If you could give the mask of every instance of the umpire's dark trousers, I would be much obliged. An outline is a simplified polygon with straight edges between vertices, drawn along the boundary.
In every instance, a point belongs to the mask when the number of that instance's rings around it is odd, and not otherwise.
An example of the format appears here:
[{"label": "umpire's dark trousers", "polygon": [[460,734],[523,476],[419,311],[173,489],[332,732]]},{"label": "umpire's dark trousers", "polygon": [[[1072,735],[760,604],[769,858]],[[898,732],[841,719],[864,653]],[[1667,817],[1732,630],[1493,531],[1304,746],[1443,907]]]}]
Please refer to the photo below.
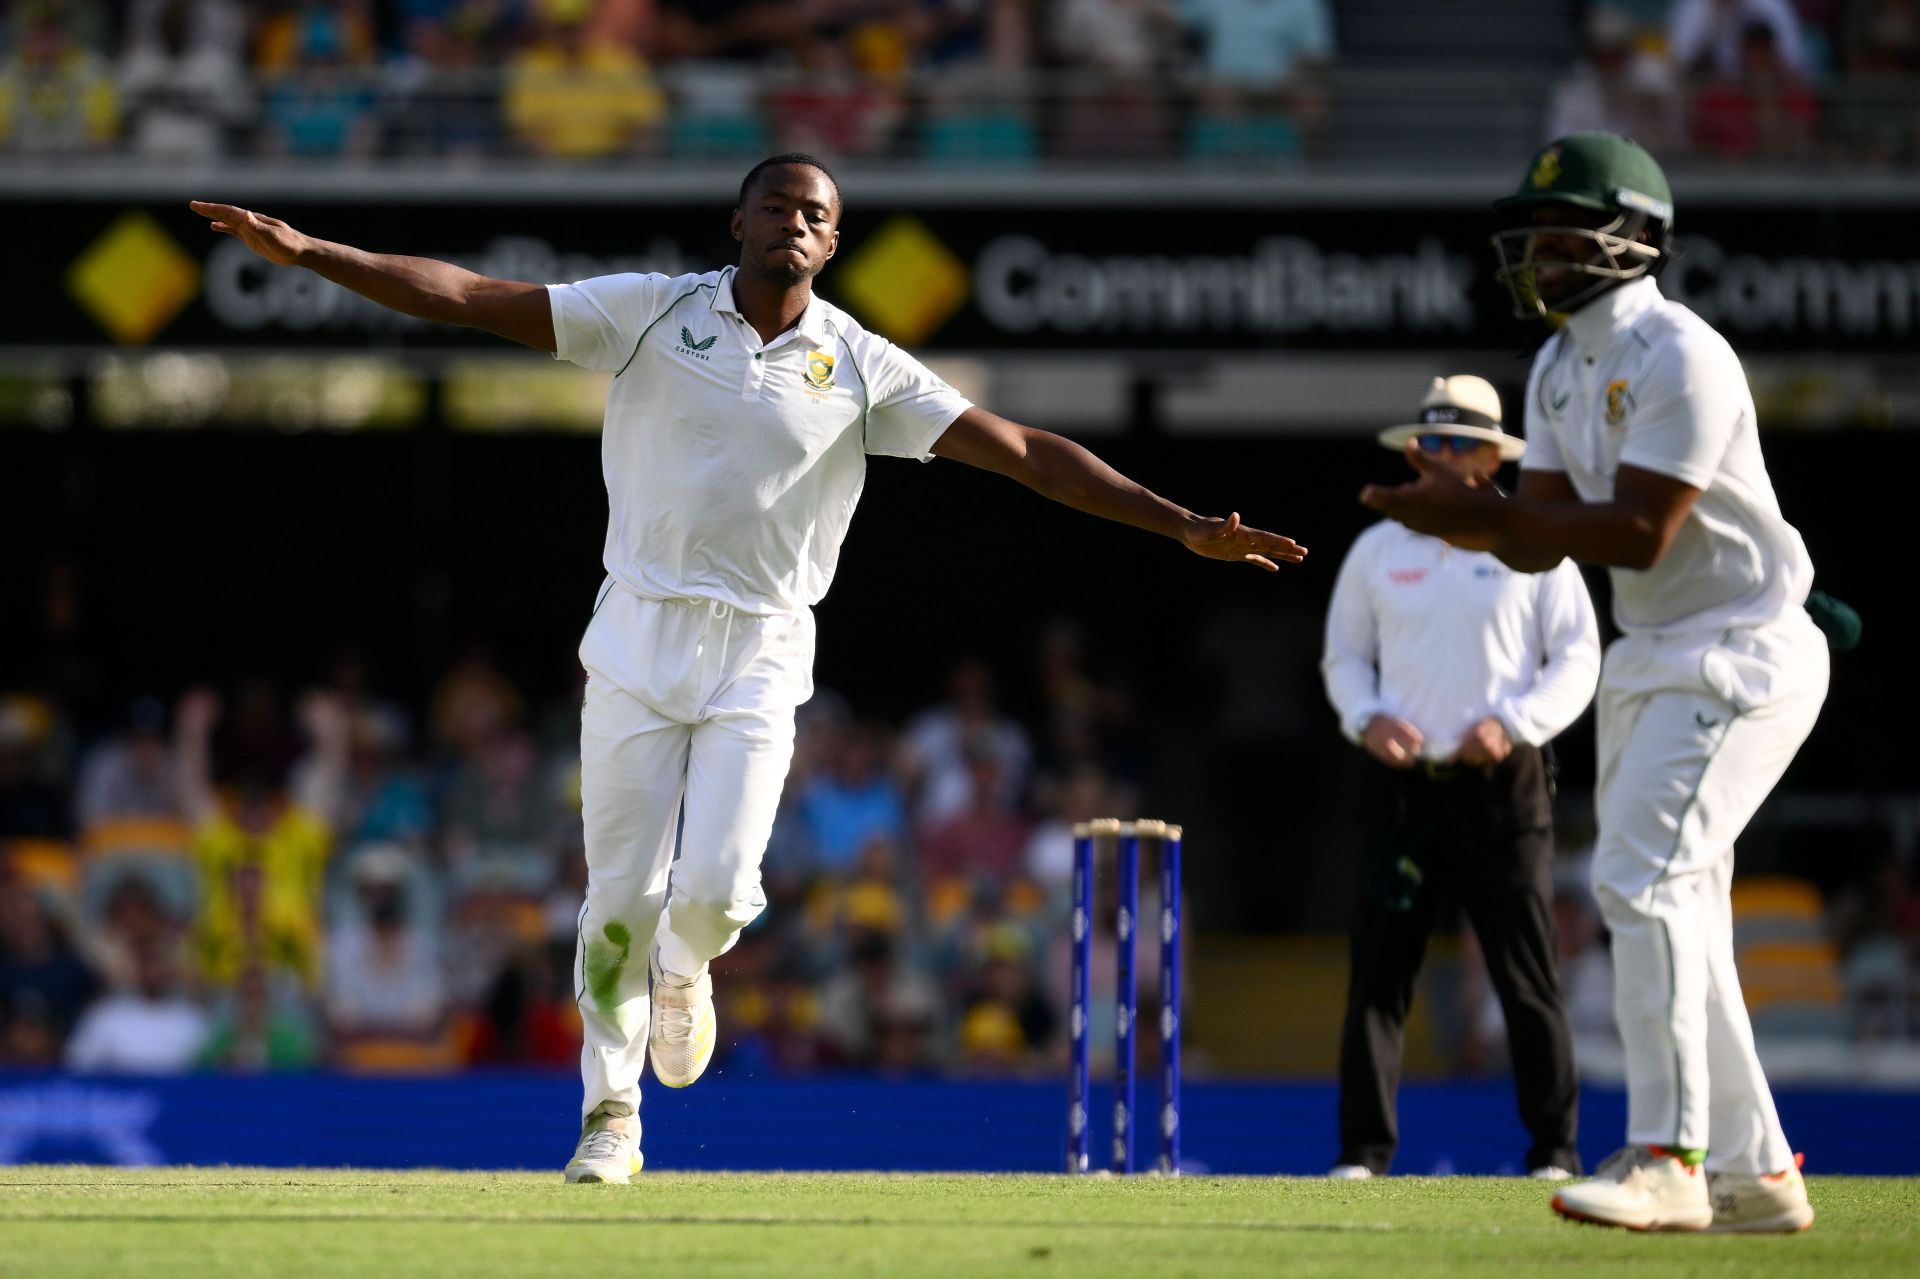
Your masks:
[{"label": "umpire's dark trousers", "polygon": [[1398,1138],[1395,1100],[1401,1074],[1405,1023],[1439,898],[1449,895],[1461,905],[1480,942],[1490,978],[1505,1014],[1520,1117],[1532,1139],[1525,1161],[1529,1170],[1549,1165],[1580,1172],[1576,1150],[1577,1080],[1559,983],[1551,894],[1552,824],[1546,761],[1538,748],[1522,746],[1492,771],[1467,767],[1370,768],[1368,853],[1359,878],[1351,935],[1351,972],[1340,1059],[1340,1161],[1384,1174],[1391,1164]]}]

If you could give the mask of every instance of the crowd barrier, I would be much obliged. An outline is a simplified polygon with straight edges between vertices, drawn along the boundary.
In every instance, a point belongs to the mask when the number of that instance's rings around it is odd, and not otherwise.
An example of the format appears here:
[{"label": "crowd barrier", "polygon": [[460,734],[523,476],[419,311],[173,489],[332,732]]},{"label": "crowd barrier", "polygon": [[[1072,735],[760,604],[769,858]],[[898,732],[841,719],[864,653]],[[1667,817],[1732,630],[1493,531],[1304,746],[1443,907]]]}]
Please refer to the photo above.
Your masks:
[{"label": "crowd barrier", "polygon": [[[563,1073],[475,1073],[422,1079],[331,1076],[126,1078],[0,1073],[0,1164],[71,1162],[132,1165],[167,1164],[557,1170],[571,1152],[578,1114],[577,1081]],[[642,1107],[646,1161],[655,1170],[1060,1171],[1064,1166],[1064,1083],[884,1079],[842,1075],[789,1079],[722,1076],[680,1093],[650,1087]],[[1323,1082],[1230,1083],[1194,1081],[1185,1090],[1184,1172],[1317,1175],[1335,1161],[1335,1088]],[[1788,1134],[1813,1173],[1920,1174],[1920,1092],[1795,1089],[1777,1097]],[[1403,1141],[1397,1173],[1514,1174],[1526,1145],[1507,1083],[1407,1085],[1400,1100]],[[1624,1123],[1624,1095],[1591,1087],[1583,1092],[1580,1147],[1590,1167],[1617,1145]],[[1091,1106],[1099,1151],[1112,1097],[1095,1088]]]}]

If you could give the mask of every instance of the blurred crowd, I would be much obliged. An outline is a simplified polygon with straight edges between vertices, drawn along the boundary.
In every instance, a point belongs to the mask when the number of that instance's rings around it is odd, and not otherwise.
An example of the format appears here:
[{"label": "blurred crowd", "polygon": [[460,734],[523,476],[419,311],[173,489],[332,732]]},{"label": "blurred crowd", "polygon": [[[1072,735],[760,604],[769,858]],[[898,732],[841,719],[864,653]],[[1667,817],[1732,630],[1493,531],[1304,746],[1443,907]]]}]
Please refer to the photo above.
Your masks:
[{"label": "blurred crowd", "polygon": [[[417,712],[381,695],[352,654],[299,694],[264,676],[132,701],[115,724],[91,724],[49,696],[0,692],[0,1066],[150,1074],[198,1070],[416,1072],[502,1065],[571,1067],[579,1049],[573,968],[583,882],[577,737],[578,689],[537,705],[477,647],[450,668]],[[718,1069],[788,1073],[841,1068],[1020,1077],[1062,1068],[1073,822],[1137,812],[1148,756],[1128,689],[1093,672],[1080,628],[1062,619],[1043,628],[1023,678],[1030,714],[1008,714],[996,670],[977,658],[955,663],[939,701],[893,724],[867,717],[829,688],[802,708],[794,762],[764,866],[769,909],[714,966],[722,1027]],[[1743,980],[1758,1034],[1848,1046],[1920,1041],[1920,901],[1910,872],[1890,856],[1868,875],[1827,887],[1766,875],[1736,880],[1733,911]],[[1615,1041],[1607,941],[1575,847],[1555,875],[1563,981],[1582,1060],[1601,1060]],[[1504,1027],[1470,939],[1429,973],[1432,1046],[1447,1071],[1499,1072],[1505,1065]],[[1112,1042],[1111,933],[1097,928],[1091,1036],[1098,1055]],[[1142,1017],[1156,1017],[1157,956],[1142,953]],[[1096,918],[1111,914],[1116,877],[1102,869]],[[1320,859],[1294,859],[1286,878],[1301,891]],[[1151,855],[1141,889],[1146,918],[1158,913]],[[1279,744],[1249,753],[1289,776]],[[1239,684],[1241,706],[1265,704]],[[1204,1068],[1207,1043],[1188,1046]]]},{"label": "blurred crowd", "polygon": [[[576,698],[537,707],[477,648],[445,674],[418,718],[371,687],[362,662],[344,655],[321,685],[295,694],[265,677],[134,700],[118,724],[92,733],[47,697],[0,695],[0,1065],[115,1072],[358,1070],[412,1071],[506,1064],[572,1066],[580,1041],[572,978],[582,886]],[[795,759],[765,867],[770,908],[715,965],[723,1028],[718,1069],[799,1071],[835,1067],[1021,1076],[1061,1061],[1071,822],[1129,811],[1135,787],[1130,698],[1089,674],[1078,628],[1061,621],[1035,645],[1039,713],[1020,724],[1001,708],[994,671],[975,658],[954,665],[942,700],[897,725],[865,719],[829,689],[803,707]]]},{"label": "blurred crowd", "polygon": [[[63,154],[121,148],[154,160],[195,161],[231,154],[313,157],[533,155],[571,161],[637,155],[748,159],[793,146],[832,155],[1016,163],[1041,157],[1134,157],[1194,151],[1298,152],[1318,117],[1318,72],[1333,52],[1328,0],[267,0],[13,0],[0,40],[0,149]],[[1176,101],[1169,91],[1176,75],[1192,89]]]},{"label": "blurred crowd", "polygon": [[[10,0],[0,11],[0,151],[60,154],[118,151],[169,164],[244,157],[473,159],[520,155],[581,162],[635,156],[739,160],[793,147],[835,156],[1010,165],[1081,159],[1288,160],[1325,154],[1336,57],[1346,17],[1332,0],[255,0]],[[1920,0],[1602,0],[1581,8],[1581,58],[1558,76],[1545,112],[1547,134],[1597,127],[1630,133],[1667,159],[1692,154],[1722,162],[1840,158],[1852,163],[1909,163],[1920,153]],[[1373,4],[1353,20],[1392,21],[1391,5]],[[1499,21],[1494,10],[1462,21]]]},{"label": "blurred crowd", "polygon": [[[1920,896],[1913,873],[1894,855],[1883,855],[1863,875],[1842,876],[1824,890],[1807,879],[1770,872],[1735,876],[1731,893],[1733,938],[1742,991],[1756,1039],[1771,1065],[1829,1081],[1866,1078],[1861,1062],[1883,1047],[1907,1062],[1900,1077],[1911,1079],[1914,1046],[1920,1045]],[[1618,1071],[1621,1055],[1614,1011],[1614,982],[1606,929],[1588,882],[1589,851],[1575,850],[1556,864],[1554,911],[1562,992],[1577,1059],[1584,1073]],[[1432,1027],[1438,1053],[1461,1075],[1504,1074],[1510,1066],[1504,1017],[1471,931],[1461,930],[1459,963],[1428,979],[1442,1008]]]},{"label": "blurred crowd", "polygon": [[1729,165],[1751,161],[1800,162],[1837,158],[1870,165],[1912,163],[1920,154],[1920,4],[1915,0],[1598,0],[1583,17],[1581,58],[1560,81],[1548,105],[1547,137],[1592,128],[1632,135],[1661,157],[1691,155]]}]

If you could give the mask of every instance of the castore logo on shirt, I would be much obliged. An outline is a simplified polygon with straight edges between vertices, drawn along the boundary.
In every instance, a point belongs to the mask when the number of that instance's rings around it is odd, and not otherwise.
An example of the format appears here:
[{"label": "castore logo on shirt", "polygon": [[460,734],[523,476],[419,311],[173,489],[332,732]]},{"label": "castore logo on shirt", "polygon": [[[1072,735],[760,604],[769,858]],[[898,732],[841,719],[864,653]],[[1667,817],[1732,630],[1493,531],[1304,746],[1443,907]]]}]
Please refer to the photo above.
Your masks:
[{"label": "castore logo on shirt", "polygon": [[717,335],[708,337],[704,339],[696,340],[689,329],[683,325],[680,331],[682,341],[678,351],[704,361],[710,361],[710,357],[704,353],[717,342]]},{"label": "castore logo on shirt", "polygon": [[1429,573],[1425,568],[1390,569],[1389,577],[1392,582],[1399,585],[1413,585],[1424,581]]}]

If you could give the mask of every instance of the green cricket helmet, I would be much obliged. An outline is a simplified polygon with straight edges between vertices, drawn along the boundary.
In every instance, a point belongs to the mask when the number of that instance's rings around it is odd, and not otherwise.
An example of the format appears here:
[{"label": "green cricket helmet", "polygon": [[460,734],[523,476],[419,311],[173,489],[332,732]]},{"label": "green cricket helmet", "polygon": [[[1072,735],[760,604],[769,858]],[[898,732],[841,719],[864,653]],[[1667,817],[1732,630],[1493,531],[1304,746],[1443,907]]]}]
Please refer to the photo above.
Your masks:
[{"label": "green cricket helmet", "polygon": [[[1657,161],[1635,141],[1607,132],[1580,132],[1554,140],[1536,154],[1517,192],[1494,202],[1494,208],[1515,223],[1491,237],[1500,264],[1497,276],[1512,294],[1517,315],[1556,321],[1624,281],[1659,272],[1670,257],[1673,211],[1671,188]],[[1549,225],[1537,222],[1535,210],[1547,205],[1584,211],[1593,225]],[[1566,247],[1571,237],[1594,245],[1584,256],[1576,256]]]}]

